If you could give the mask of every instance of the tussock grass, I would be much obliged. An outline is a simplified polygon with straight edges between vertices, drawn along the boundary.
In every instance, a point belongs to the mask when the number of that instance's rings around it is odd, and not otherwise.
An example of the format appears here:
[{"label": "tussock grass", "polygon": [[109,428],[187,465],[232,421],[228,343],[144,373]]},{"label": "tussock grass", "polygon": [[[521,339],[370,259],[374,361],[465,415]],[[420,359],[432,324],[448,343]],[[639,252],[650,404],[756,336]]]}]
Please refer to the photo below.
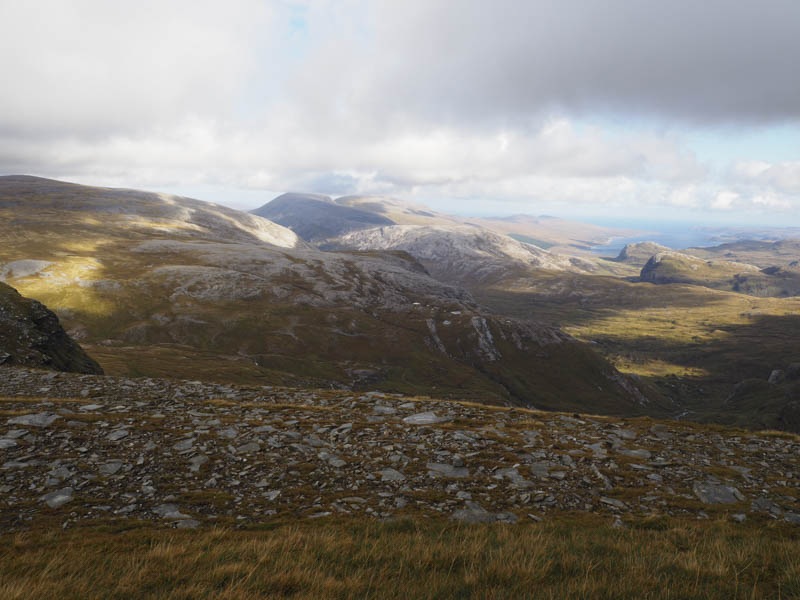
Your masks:
[{"label": "tussock grass", "polygon": [[169,599],[334,598],[701,598],[705,599],[768,598],[795,598],[800,596],[800,534],[797,529],[722,522],[682,522],[661,517],[634,523],[629,528],[615,529],[591,516],[515,526],[468,526],[438,521],[401,521],[390,523],[325,521],[271,526],[261,531],[208,530],[186,531],[140,528],[120,533],[99,526],[73,531],[44,531],[0,537],[0,598],[165,598]]}]

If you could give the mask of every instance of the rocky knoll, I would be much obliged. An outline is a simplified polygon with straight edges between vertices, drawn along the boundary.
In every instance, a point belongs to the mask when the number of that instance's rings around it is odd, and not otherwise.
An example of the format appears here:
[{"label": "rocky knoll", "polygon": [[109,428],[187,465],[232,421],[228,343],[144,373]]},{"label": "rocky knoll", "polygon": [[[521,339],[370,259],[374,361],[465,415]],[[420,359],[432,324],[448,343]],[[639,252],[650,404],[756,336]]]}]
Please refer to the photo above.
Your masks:
[{"label": "rocky knoll", "polygon": [[17,291],[4,283],[0,283],[0,364],[13,364],[46,367],[64,371],[72,371],[82,373],[102,374],[102,369],[62,328],[56,315],[39,302],[22,297]]},{"label": "rocky knoll", "polygon": [[671,252],[670,248],[654,242],[639,242],[625,245],[614,260],[618,262],[634,265],[641,268],[648,262],[650,258],[656,254],[664,252]]},{"label": "rocky knoll", "polygon": [[700,258],[692,255],[672,251],[659,252],[651,257],[641,270],[640,280],[658,284],[679,283],[697,285],[762,297],[776,297],[795,296],[800,294],[800,269],[791,266],[781,267],[775,266],[761,269],[755,265],[724,260]]},{"label": "rocky knoll", "polygon": [[431,517],[479,522],[553,519],[567,511],[600,512],[622,525],[628,517],[662,515],[781,520],[800,525],[800,437],[706,427],[686,423],[545,413],[384,394],[218,385],[184,381],[98,377],[4,367],[0,369],[0,525],[7,531],[21,530],[41,521],[54,520],[66,528],[81,520],[147,520],[184,528],[219,524],[252,526],[271,521],[364,515],[380,519]]}]

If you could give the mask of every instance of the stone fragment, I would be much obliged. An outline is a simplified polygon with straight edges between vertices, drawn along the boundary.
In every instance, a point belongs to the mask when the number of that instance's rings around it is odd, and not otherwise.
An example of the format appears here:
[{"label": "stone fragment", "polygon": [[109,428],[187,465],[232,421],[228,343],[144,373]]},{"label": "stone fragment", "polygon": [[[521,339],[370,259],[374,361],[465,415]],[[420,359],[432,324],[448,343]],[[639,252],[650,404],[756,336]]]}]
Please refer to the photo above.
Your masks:
[{"label": "stone fragment", "polygon": [[193,457],[189,461],[190,465],[190,471],[195,473],[199,472],[200,468],[204,464],[209,460],[207,456],[203,455],[198,455]]},{"label": "stone fragment", "polygon": [[704,483],[696,482],[693,486],[693,491],[703,504],[728,504],[742,501],[746,498],[738,489],[732,486],[722,485],[711,483]]},{"label": "stone fragment", "polygon": [[255,452],[260,449],[260,444],[254,442],[250,442],[240,446],[236,448],[236,454],[243,454]]},{"label": "stone fragment", "polygon": [[52,413],[42,412],[43,413],[29,414],[8,419],[7,423],[17,425],[31,426],[40,428],[48,426],[61,417]]},{"label": "stone fragment", "polygon": [[178,507],[176,504],[167,503],[156,506],[152,511],[163,519],[169,519],[173,520],[184,519],[189,519],[190,517],[180,512]]},{"label": "stone fragment", "polygon": [[382,481],[403,481],[407,478],[400,472],[396,470],[391,468],[381,470],[377,472],[381,477]]},{"label": "stone fragment", "polygon": [[650,458],[653,454],[649,451],[644,449],[632,449],[620,448],[616,451],[619,453],[629,457],[642,459],[646,460]]},{"label": "stone fragment", "polygon": [[124,463],[119,460],[114,460],[105,463],[99,467],[99,473],[106,475],[114,475],[123,467]]},{"label": "stone fragment", "polygon": [[193,448],[194,438],[187,438],[189,439],[182,440],[173,445],[172,448],[177,451],[181,452],[189,450]]},{"label": "stone fragment", "polygon": [[125,438],[129,435],[128,431],[123,429],[119,429],[111,432],[106,436],[109,441],[119,441]]},{"label": "stone fragment", "polygon": [[410,425],[429,425],[447,422],[451,421],[450,417],[438,416],[433,412],[422,412],[424,413],[419,413],[403,418],[403,422]]},{"label": "stone fragment", "polygon": [[41,499],[51,508],[58,508],[72,501],[73,497],[73,488],[67,487],[55,491],[45,495]]},{"label": "stone fragment", "polygon": [[601,497],[600,500],[601,503],[620,509],[625,509],[627,504],[617,499],[606,497]]},{"label": "stone fragment", "polygon": [[467,468],[461,467],[455,467],[448,464],[428,462],[426,466],[430,473],[450,478],[461,478],[470,476]]}]

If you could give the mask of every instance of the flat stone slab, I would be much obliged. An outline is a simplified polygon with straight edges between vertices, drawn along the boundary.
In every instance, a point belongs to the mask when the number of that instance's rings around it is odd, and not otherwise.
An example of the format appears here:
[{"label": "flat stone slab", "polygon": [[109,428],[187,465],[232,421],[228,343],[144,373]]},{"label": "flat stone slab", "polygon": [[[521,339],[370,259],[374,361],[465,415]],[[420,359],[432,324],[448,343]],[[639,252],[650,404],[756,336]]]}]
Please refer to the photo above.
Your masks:
[{"label": "flat stone slab", "polygon": [[469,470],[464,467],[457,467],[447,464],[428,462],[426,467],[429,471],[449,478],[461,478],[469,476]]},{"label": "flat stone slab", "polygon": [[424,413],[419,413],[403,418],[403,422],[412,425],[428,425],[448,422],[451,420],[449,417],[439,416],[432,412],[422,412]]},{"label": "flat stone slab", "polygon": [[46,427],[50,425],[55,421],[62,417],[51,413],[43,412],[41,413],[22,415],[8,419],[7,423],[11,424],[38,427]]},{"label": "flat stone slab", "polygon": [[184,519],[190,519],[190,517],[180,512],[179,507],[175,504],[162,504],[157,506],[152,511],[163,519],[181,520]]},{"label": "flat stone slab", "polygon": [[67,487],[55,491],[45,495],[41,499],[51,508],[58,508],[73,500],[73,488]]},{"label": "flat stone slab", "polygon": [[381,477],[383,481],[404,481],[405,477],[402,473],[396,470],[391,468],[387,468],[377,472]]},{"label": "flat stone slab", "polygon": [[695,483],[692,489],[696,496],[705,504],[729,504],[739,502],[745,500],[744,496],[736,487],[709,483]]}]

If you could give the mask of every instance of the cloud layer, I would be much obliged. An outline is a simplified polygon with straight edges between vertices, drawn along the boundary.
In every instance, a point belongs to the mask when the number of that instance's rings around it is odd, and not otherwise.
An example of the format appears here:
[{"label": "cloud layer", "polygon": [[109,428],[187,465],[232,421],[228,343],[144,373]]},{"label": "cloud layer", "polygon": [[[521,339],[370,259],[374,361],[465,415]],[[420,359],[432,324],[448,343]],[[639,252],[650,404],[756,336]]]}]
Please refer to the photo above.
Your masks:
[{"label": "cloud layer", "polygon": [[214,186],[223,202],[225,190],[244,189],[382,193],[426,198],[461,198],[504,211],[503,202],[536,210],[537,203],[618,207],[674,206],[731,212],[748,209],[787,210],[800,207],[800,161],[768,162],[750,156],[723,166],[698,158],[685,140],[693,130],[731,131],[800,121],[800,79],[793,74],[800,51],[800,3],[789,0],[674,2],[497,1],[312,2],[139,2],[128,5],[91,0],[26,3],[0,0],[0,63],[5,81],[0,100],[0,173],[30,173],[136,187]]}]

